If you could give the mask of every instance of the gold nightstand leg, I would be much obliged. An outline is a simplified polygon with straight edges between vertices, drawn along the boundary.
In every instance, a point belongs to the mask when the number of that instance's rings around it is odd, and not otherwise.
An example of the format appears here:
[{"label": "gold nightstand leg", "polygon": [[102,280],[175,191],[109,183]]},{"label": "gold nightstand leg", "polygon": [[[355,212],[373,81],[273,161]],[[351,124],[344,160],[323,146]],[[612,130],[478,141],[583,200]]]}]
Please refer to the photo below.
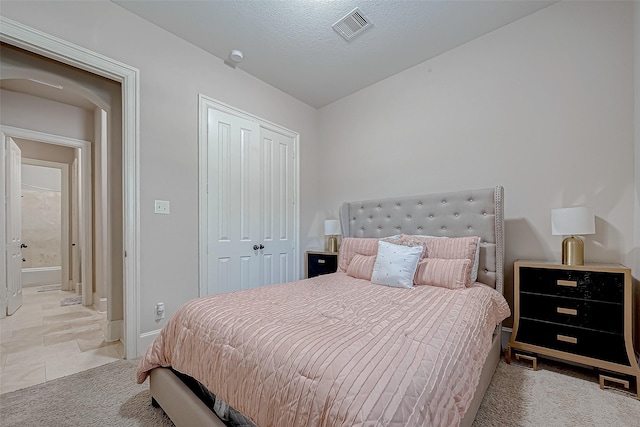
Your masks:
[{"label": "gold nightstand leg", "polygon": [[524,355],[516,353],[515,352],[515,356],[516,360],[524,359],[532,362],[532,367],[533,371],[537,371],[537,357],[533,356]]},{"label": "gold nightstand leg", "polygon": [[[620,379],[621,378],[612,377],[600,374],[599,379],[600,389],[604,390],[605,386],[605,381],[607,381],[615,383],[622,385],[625,389],[629,390],[630,386],[630,384],[628,380]],[[636,390],[636,398],[640,400],[640,390]],[[638,377],[636,377],[636,381],[638,381]]]}]

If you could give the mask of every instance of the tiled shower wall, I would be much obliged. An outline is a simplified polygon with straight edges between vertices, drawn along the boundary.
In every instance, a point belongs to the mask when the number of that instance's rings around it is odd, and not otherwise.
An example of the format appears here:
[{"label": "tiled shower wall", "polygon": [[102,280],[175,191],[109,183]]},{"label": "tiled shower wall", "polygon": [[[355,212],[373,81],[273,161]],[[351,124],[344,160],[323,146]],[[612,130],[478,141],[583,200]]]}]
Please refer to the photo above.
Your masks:
[{"label": "tiled shower wall", "polygon": [[36,189],[23,186],[22,191],[22,242],[28,246],[22,252],[23,259],[22,268],[29,268],[61,266],[61,192],[55,191]]}]

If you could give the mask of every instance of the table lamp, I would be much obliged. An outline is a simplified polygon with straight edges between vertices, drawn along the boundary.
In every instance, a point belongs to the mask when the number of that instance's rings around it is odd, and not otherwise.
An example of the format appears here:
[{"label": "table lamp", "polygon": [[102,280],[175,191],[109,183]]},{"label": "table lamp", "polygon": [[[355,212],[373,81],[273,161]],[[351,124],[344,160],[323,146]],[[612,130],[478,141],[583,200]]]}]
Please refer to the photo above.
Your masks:
[{"label": "table lamp", "polygon": [[337,236],[341,234],[340,228],[340,224],[339,220],[324,220],[324,232],[325,236],[329,236],[326,250],[329,252],[338,252],[338,243]]},{"label": "table lamp", "polygon": [[567,208],[553,209],[551,219],[552,231],[552,235],[560,235],[569,236],[564,239],[562,245],[562,264],[569,265],[584,265],[584,244],[581,238],[577,237],[579,235],[595,234],[595,220],[593,210],[587,207],[573,207]]}]

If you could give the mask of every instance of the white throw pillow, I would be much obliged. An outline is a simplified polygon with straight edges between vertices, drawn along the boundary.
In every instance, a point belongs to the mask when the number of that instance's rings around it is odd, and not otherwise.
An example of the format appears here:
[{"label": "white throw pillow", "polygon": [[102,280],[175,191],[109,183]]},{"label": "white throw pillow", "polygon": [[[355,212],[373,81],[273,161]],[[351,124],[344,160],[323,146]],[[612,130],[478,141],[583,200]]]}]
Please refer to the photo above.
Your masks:
[{"label": "white throw pillow", "polygon": [[388,242],[380,241],[378,244],[378,250],[373,272],[371,278],[371,283],[404,288],[413,288],[413,281],[416,270],[423,248],[422,246],[406,246],[393,244]]}]

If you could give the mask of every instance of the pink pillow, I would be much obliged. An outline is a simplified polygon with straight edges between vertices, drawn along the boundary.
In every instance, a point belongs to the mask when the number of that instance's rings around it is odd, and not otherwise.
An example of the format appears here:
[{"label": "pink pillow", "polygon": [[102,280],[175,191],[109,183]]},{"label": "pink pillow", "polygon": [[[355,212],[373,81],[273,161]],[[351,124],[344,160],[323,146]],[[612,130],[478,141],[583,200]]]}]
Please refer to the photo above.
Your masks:
[{"label": "pink pillow", "polygon": [[470,276],[472,261],[468,259],[446,259],[426,258],[419,262],[417,270],[414,279],[415,285],[428,285],[437,286],[450,289],[461,289],[471,284]]},{"label": "pink pillow", "polygon": [[376,259],[376,255],[369,255],[367,256],[359,254],[355,254],[351,260],[347,268],[346,274],[352,277],[360,279],[371,280],[372,275]]},{"label": "pink pillow", "polygon": [[423,241],[426,248],[425,258],[452,259],[467,259],[472,261],[469,267],[469,278],[471,278],[478,251],[477,251],[480,239],[478,236],[474,236],[451,238],[428,237],[424,236],[417,236],[402,234],[401,239],[407,241]]},{"label": "pink pillow", "polygon": [[426,257],[430,258],[453,259],[469,259],[474,260],[477,247],[479,241],[479,237],[475,236],[448,238],[438,237],[418,236],[402,234],[400,238],[404,241],[409,242],[423,242],[427,248]]},{"label": "pink pillow", "polygon": [[339,251],[338,260],[338,271],[342,272],[346,272],[349,265],[354,255],[358,254],[368,256],[377,254],[378,246],[378,238],[361,238],[345,237],[342,241]]}]

